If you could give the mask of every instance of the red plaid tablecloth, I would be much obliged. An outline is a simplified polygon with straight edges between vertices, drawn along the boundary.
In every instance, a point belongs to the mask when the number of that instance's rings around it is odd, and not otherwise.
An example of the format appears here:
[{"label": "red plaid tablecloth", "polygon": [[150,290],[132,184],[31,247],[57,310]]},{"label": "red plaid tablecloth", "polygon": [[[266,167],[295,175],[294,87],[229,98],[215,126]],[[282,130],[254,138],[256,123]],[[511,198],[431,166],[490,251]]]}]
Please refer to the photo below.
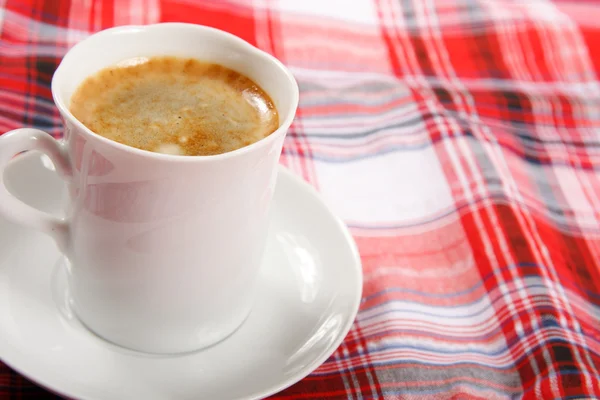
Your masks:
[{"label": "red plaid tablecloth", "polygon": [[[293,70],[302,91],[297,119],[288,135],[281,162],[316,187],[350,227],[361,252],[364,269],[364,297],[356,323],[338,351],[313,374],[278,395],[276,399],[325,399],[566,398],[600,397],[600,81],[600,6],[591,1],[509,0],[257,0],[251,1],[139,0],[0,0],[0,132],[31,125],[61,136],[59,116],[50,97],[50,76],[69,47],[92,32],[115,25],[181,21],[214,26],[231,32],[275,55]],[[0,398],[35,399],[53,396],[0,363]]]}]

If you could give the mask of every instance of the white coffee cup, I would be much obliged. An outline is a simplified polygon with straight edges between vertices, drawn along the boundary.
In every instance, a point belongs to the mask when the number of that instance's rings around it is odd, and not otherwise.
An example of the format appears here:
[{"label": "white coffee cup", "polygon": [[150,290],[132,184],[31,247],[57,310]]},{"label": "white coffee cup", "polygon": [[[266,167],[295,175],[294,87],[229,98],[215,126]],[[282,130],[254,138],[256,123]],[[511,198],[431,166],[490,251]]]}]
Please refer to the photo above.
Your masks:
[{"label": "white coffee cup", "polygon": [[[126,26],[106,30],[93,35],[76,45],[65,55],[52,80],[53,97],[64,121],[64,140],[57,141],[42,131],[27,128],[10,131],[0,137],[0,173],[14,155],[26,150],[38,150],[48,155],[67,183],[69,195],[66,218],[52,216],[23,203],[8,192],[0,175],[0,214],[11,221],[43,231],[53,237],[69,263],[69,285],[75,313],[87,328],[109,341],[134,350],[156,353],[181,353],[203,348],[224,339],[240,326],[251,310],[255,285],[267,234],[269,209],[276,179],[278,161],[286,132],[292,122],[298,103],[298,87],[291,73],[276,59],[235,36],[215,29],[191,24],[166,23],[146,26]],[[280,127],[268,137],[239,150],[212,156],[177,156],[148,152],[117,143],[94,133],[73,117],[68,108],[70,97],[83,80],[101,69],[129,58],[158,55],[186,56],[220,64],[244,74],[260,85],[274,101],[280,116]]]}]

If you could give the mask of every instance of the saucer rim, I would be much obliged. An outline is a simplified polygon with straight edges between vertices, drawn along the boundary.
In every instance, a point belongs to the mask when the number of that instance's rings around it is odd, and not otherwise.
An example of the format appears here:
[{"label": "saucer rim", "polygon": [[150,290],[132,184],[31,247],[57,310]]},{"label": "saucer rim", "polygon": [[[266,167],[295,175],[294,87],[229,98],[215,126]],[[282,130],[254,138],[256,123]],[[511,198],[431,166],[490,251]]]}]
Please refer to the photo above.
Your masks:
[{"label": "saucer rim", "polygon": [[292,181],[300,188],[305,190],[313,199],[322,205],[335,222],[341,234],[349,245],[353,261],[353,267],[358,288],[358,292],[351,310],[350,316],[347,321],[336,340],[330,345],[328,350],[324,352],[322,356],[311,363],[294,376],[285,381],[278,387],[273,388],[244,399],[259,399],[267,397],[282,391],[305,378],[322,365],[331,355],[335,353],[347,336],[355,322],[358,313],[362,298],[363,290],[363,276],[362,263],[357,245],[346,224],[336,214],[314,187],[282,165],[279,165],[277,181],[282,174]]},{"label": "saucer rim", "polygon": [[[240,397],[239,400],[261,399],[280,392],[301,381],[322,365],[337,350],[347,336],[356,320],[363,294],[363,272],[361,260],[357,245],[346,224],[336,214],[314,187],[282,165],[278,167],[277,184],[280,179],[289,179],[299,189],[323,207],[335,223],[341,236],[348,245],[352,261],[351,265],[347,265],[348,273],[351,269],[354,276],[347,280],[356,286],[354,301],[349,310],[348,317],[338,336],[320,356],[277,385],[272,386],[244,397]],[[50,392],[63,397],[94,400],[104,399],[95,395],[91,397],[83,390],[70,390],[64,385],[54,385],[48,382],[54,380],[35,377],[35,373],[31,374],[23,370],[36,370],[35,366],[31,367],[31,362],[23,368],[15,366],[20,363],[15,360],[18,352],[13,352],[12,356],[6,357],[6,347],[0,344],[0,351],[4,347],[0,360],[12,369],[32,382]],[[14,164],[26,163],[29,158],[39,158],[43,164],[42,154],[36,151],[29,152],[11,160],[7,166],[15,168]],[[226,339],[214,345],[221,346],[226,343]],[[106,351],[123,351],[113,347]],[[37,375],[48,375],[46,372]]]}]

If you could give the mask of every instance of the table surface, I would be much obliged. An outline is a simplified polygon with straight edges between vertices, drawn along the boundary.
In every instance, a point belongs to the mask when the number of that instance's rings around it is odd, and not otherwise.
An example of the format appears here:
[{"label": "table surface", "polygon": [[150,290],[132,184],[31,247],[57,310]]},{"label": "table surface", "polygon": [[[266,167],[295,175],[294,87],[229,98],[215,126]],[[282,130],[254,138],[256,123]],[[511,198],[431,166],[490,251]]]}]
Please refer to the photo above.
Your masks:
[{"label": "table surface", "polygon": [[[355,325],[334,355],[312,374],[273,399],[320,399],[571,398],[600,395],[600,177],[600,85],[597,78],[600,67],[600,6],[590,1],[509,0],[231,0],[222,2],[181,0],[0,0],[0,132],[31,125],[61,136],[60,118],[51,101],[50,76],[67,49],[90,33],[116,25],[179,21],[209,25],[232,32],[280,59],[293,70],[302,92],[298,115],[286,139],[281,163],[316,187],[349,226],[359,246],[364,268],[364,296]],[[0,362],[0,398],[37,399],[53,396]]]}]

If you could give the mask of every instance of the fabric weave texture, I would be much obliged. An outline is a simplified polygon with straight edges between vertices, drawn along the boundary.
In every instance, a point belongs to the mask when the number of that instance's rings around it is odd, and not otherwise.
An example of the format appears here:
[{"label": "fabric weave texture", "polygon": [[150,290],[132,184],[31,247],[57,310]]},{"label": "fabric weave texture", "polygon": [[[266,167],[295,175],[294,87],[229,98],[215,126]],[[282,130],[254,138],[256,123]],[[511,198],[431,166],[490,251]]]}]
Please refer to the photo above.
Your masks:
[{"label": "fabric weave texture", "polygon": [[[296,119],[286,139],[281,163],[317,188],[336,213],[347,223],[359,247],[364,269],[364,294],[357,320],[342,345],[319,369],[272,399],[550,399],[600,398],[600,18],[600,6],[589,0],[234,0],[220,1],[168,0],[0,0],[0,132],[24,126],[36,127],[61,137],[61,121],[51,99],[50,84],[53,72],[67,49],[93,32],[114,26],[175,21],[203,24],[229,31],[279,58],[294,73],[302,93]],[[0,362],[0,399],[42,399],[55,397]]]}]

